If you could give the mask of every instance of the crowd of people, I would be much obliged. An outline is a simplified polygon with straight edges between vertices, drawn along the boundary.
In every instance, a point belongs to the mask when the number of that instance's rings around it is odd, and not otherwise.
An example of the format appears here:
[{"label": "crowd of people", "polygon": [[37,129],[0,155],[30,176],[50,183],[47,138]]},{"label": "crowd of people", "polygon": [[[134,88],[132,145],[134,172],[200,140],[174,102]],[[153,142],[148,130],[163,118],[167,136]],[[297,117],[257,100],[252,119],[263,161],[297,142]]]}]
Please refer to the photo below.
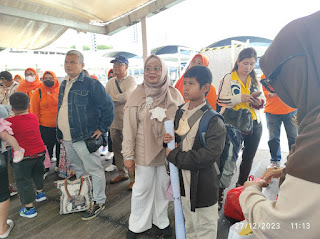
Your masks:
[{"label": "crowd of people", "polygon": [[[185,73],[173,88],[171,84],[165,62],[156,55],[149,56],[144,62],[144,82],[137,86],[135,79],[127,73],[129,62],[127,58],[121,55],[112,60],[114,76],[104,86],[94,77],[84,71],[84,58],[81,52],[74,50],[67,52],[64,64],[66,76],[60,85],[54,72],[45,71],[41,80],[35,69],[29,68],[25,70],[25,77],[11,75],[7,70],[0,73],[2,85],[0,95],[0,136],[2,144],[0,158],[0,238],[6,238],[15,224],[8,218],[10,203],[10,185],[15,181],[22,206],[19,215],[30,219],[38,215],[33,201],[41,202],[47,199],[43,189],[44,161],[46,151],[52,159],[55,149],[58,168],[60,143],[64,145],[68,159],[75,169],[77,179],[86,174],[91,175],[93,188],[93,202],[82,216],[83,221],[93,219],[106,207],[106,183],[105,172],[98,154],[89,152],[85,141],[92,138],[103,138],[102,155],[112,151],[118,175],[109,182],[116,183],[130,179],[128,190],[132,190],[131,209],[127,238],[136,238],[137,234],[145,232],[154,225],[159,228],[165,237],[171,237],[173,232],[168,216],[168,200],[165,196],[170,184],[170,177],[166,166],[168,161],[179,169],[182,208],[187,238],[217,238],[218,213],[223,201],[223,191],[220,187],[217,173],[213,166],[219,159],[223,150],[227,131],[222,116],[231,110],[249,112],[252,127],[250,132],[243,133],[244,146],[238,179],[235,187],[243,186],[240,202],[244,215],[249,223],[281,223],[280,230],[252,228],[257,238],[299,238],[303,235],[315,239],[320,225],[317,219],[320,181],[318,160],[320,119],[319,68],[320,60],[316,45],[320,35],[312,30],[320,19],[320,12],[292,22],[281,31],[259,62],[265,75],[260,82],[254,70],[258,55],[253,47],[241,50],[233,69],[221,81],[218,91],[212,86],[212,75],[208,67],[209,60],[201,54],[195,55]],[[247,181],[262,133],[261,112],[265,110],[269,135],[270,163],[262,176],[264,180],[255,182]],[[262,188],[267,186],[272,177],[281,177],[280,192],[276,201],[268,201],[261,192]],[[286,167],[281,169],[280,128],[283,121],[286,130],[290,152]],[[220,113],[210,119],[203,139],[198,135],[202,117],[206,111],[218,109]],[[166,120],[174,120],[175,136],[165,132],[164,124]],[[300,230],[299,223],[309,224],[308,231]],[[168,149],[167,144],[172,140],[176,141],[175,149]],[[33,182],[37,188],[34,193]],[[312,36],[312,41],[305,40]],[[14,176],[9,177],[11,170]]]}]

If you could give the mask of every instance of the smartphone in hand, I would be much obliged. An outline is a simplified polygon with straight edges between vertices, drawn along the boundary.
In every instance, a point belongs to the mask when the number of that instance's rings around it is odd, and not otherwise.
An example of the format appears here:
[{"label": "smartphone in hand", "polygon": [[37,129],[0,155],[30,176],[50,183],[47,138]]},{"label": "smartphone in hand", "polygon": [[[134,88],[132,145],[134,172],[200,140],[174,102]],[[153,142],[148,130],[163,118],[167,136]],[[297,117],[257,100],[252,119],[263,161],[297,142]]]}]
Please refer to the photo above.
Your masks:
[{"label": "smartphone in hand", "polygon": [[263,92],[254,92],[250,95],[252,95],[252,97],[256,98],[260,96],[262,93]]}]

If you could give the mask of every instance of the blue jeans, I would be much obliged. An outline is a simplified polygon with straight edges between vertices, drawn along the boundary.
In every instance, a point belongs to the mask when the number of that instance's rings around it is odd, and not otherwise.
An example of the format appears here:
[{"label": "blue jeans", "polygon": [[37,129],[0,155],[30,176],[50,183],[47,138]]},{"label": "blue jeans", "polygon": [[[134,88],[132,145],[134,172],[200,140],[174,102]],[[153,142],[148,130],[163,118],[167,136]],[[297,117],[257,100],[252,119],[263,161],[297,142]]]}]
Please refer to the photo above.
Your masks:
[{"label": "blue jeans", "polygon": [[288,141],[289,149],[290,150],[291,150],[291,146],[295,143],[295,140],[297,136],[297,130],[296,126],[292,124],[292,119],[296,113],[296,110],[292,112],[287,114],[281,115],[266,113],[266,117],[267,125],[269,132],[269,139],[268,143],[270,151],[271,157],[271,161],[281,161],[280,135],[281,126],[282,122],[283,122],[286,132]]}]

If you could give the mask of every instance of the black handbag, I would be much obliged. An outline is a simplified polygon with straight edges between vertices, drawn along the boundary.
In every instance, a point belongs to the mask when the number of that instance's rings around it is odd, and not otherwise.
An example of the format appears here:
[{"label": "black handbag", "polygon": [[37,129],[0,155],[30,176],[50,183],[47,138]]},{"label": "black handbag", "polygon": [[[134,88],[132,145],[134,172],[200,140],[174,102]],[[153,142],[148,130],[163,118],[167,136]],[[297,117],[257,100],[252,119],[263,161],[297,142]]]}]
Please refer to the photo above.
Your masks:
[{"label": "black handbag", "polygon": [[101,134],[96,140],[96,137],[91,138],[91,137],[85,140],[84,140],[88,149],[89,152],[91,153],[95,152],[100,148],[103,143],[103,139]]},{"label": "black handbag", "polygon": [[230,108],[226,108],[226,109],[223,115],[225,123],[226,124],[230,124],[232,125],[240,131],[244,135],[248,135],[252,134],[253,126],[253,122],[251,112],[250,113],[249,109],[240,109],[236,111]]}]

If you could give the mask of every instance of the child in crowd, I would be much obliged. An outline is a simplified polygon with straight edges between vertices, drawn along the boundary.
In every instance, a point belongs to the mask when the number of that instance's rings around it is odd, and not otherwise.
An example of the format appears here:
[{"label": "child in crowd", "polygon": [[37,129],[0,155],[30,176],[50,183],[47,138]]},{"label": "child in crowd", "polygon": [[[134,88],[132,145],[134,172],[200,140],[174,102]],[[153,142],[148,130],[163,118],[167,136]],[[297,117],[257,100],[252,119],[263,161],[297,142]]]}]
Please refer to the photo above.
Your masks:
[{"label": "child in crowd", "polygon": [[[16,92],[10,96],[9,100],[15,116],[7,120],[12,124],[12,129],[19,144],[26,150],[23,158],[20,162],[13,164],[13,169],[16,182],[21,201],[24,206],[20,211],[21,217],[34,218],[37,214],[36,210],[33,204],[34,198],[38,202],[46,200],[46,196],[43,190],[43,174],[44,168],[43,163],[45,155],[45,146],[41,138],[38,121],[36,115],[28,112],[29,104],[29,99],[28,95],[22,92]],[[36,186],[36,196],[33,189],[32,179]]]},{"label": "child in crowd", "polygon": [[[194,66],[187,71],[184,76],[184,89],[183,87],[184,98],[189,102],[179,107],[175,119],[176,138],[178,145],[174,150],[167,149],[167,160],[175,165],[179,168],[182,206],[185,220],[185,225],[187,238],[208,238],[213,239],[217,236],[218,208],[217,198],[219,187],[219,180],[213,164],[216,162],[219,166],[219,159],[224,147],[225,142],[226,130],[223,120],[219,117],[213,116],[208,124],[208,128],[205,134],[204,146],[202,145],[198,131],[201,119],[204,113],[208,110],[213,110],[205,98],[209,91],[212,80],[212,76],[210,70],[204,66]],[[164,143],[170,142],[175,137],[167,133],[163,133]]]},{"label": "child in crowd", "polygon": [[7,105],[0,105],[0,138],[1,140],[6,142],[9,146],[11,146],[14,152],[14,155],[13,162],[16,163],[22,160],[24,156],[24,149],[20,147],[16,139],[12,136],[13,132],[11,128],[11,123],[5,120],[4,118],[6,118],[10,115],[11,107]]}]

